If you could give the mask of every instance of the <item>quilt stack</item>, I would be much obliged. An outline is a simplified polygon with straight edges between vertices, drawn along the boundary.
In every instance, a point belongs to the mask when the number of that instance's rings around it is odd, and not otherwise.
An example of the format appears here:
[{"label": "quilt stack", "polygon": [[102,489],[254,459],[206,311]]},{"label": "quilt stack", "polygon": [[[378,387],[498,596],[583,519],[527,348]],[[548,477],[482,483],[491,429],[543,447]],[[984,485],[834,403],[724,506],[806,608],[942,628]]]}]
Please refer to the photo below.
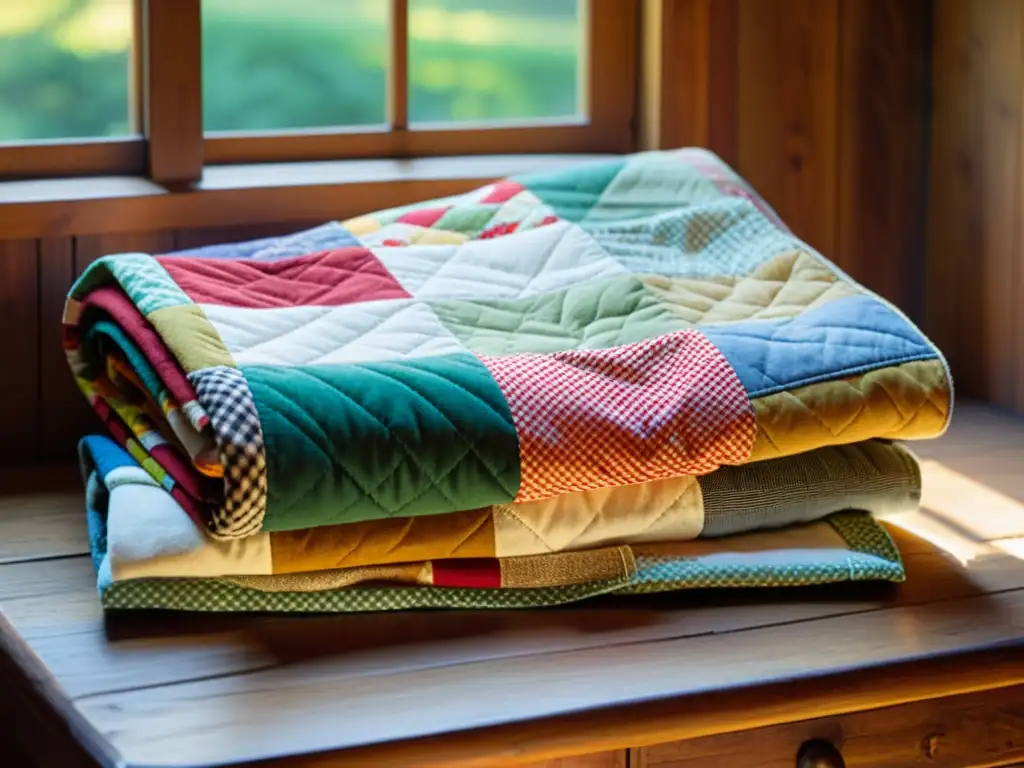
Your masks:
[{"label": "quilt stack", "polygon": [[154,608],[208,611],[365,611],[424,608],[517,608],[561,604],[601,595],[627,595],[704,587],[775,587],[905,577],[899,554],[877,517],[915,509],[921,495],[919,466],[903,442],[937,437],[946,429],[952,410],[952,383],[941,353],[899,310],[860,286],[795,236],[755,192],[713,154],[691,149],[646,153],[503,180],[464,195],[383,211],[286,236],[161,255],[125,252],[96,260],[72,287],[63,314],[63,341],[73,376],[107,430],[80,443],[87,516],[101,601],[108,610]]}]

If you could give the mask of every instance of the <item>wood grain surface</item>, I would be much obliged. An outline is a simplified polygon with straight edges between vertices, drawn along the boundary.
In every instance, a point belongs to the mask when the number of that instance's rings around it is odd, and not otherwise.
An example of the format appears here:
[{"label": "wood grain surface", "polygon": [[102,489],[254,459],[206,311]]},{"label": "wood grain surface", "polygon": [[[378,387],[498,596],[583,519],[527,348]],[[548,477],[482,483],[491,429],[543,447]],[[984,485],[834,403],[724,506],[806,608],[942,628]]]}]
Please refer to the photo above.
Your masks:
[{"label": "wood grain surface", "polygon": [[1024,633],[1024,563],[1015,543],[1024,539],[1024,489],[1019,470],[1024,454],[1024,422],[979,406],[961,406],[945,438],[912,446],[924,458],[926,503],[920,514],[888,522],[906,561],[908,580],[902,585],[856,585],[800,590],[699,591],[632,600],[610,599],[556,611],[421,613],[306,617],[155,614],[104,615],[97,599],[74,472],[0,472],[0,601],[10,637],[38,667],[23,683],[31,693],[42,668],[65,703],[129,766],[261,763],[273,756],[292,756],[281,765],[442,766],[522,765],[585,755],[600,767],[628,748],[778,725],[1024,683],[1024,654],[1011,649]]}]

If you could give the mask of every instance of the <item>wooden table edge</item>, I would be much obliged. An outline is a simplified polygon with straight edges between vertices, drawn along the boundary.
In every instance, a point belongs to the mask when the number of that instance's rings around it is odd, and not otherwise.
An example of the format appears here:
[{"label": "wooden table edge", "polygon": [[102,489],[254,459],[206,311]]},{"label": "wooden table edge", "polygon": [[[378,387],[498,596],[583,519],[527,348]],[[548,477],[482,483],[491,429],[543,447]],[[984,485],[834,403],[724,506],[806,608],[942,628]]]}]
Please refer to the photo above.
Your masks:
[{"label": "wooden table edge", "polygon": [[[607,751],[620,750],[906,704],[929,699],[982,692],[1024,684],[1024,637],[1018,640],[896,663],[819,675],[574,712],[558,716],[319,753],[279,756],[272,764],[284,768],[324,768],[341,765],[417,768],[475,768],[518,765]],[[39,658],[0,611],[0,683],[7,693],[0,710],[15,732],[29,735],[28,749],[44,738],[48,749],[61,756],[61,766],[101,766],[105,768],[149,768],[125,762],[109,740],[86,719]],[[271,765],[270,759],[240,764],[252,768]]]}]

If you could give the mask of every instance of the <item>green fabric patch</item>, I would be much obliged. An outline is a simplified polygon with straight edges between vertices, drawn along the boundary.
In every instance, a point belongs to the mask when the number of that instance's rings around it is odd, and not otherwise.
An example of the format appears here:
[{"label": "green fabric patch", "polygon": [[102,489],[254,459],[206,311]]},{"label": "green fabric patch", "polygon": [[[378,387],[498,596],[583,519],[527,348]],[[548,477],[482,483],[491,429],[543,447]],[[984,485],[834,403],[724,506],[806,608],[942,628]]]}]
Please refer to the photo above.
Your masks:
[{"label": "green fabric patch", "polygon": [[194,303],[176,283],[167,271],[151,256],[140,252],[105,256],[93,262],[76,282],[71,291],[71,297],[81,299],[91,291],[110,282],[112,278],[118,282],[131,301],[136,305],[142,315],[146,315],[161,308],[192,304]]},{"label": "green fabric patch", "polygon": [[107,610],[155,609],[214,612],[266,612],[339,613],[426,609],[499,610],[536,608],[569,603],[611,592],[621,587],[628,581],[628,576],[618,579],[551,588],[487,589],[427,587],[353,587],[315,592],[264,592],[210,579],[137,579],[112,583],[102,590],[102,603]]},{"label": "green fabric patch", "polygon": [[190,304],[186,306],[164,307],[149,314],[147,318],[182,367],[185,373],[189,373],[217,366],[235,367],[235,362],[219,335],[198,304]]},{"label": "green fabric patch", "polygon": [[554,172],[544,172],[513,177],[513,180],[521,184],[534,194],[545,204],[551,207],[560,218],[579,223],[598,202],[605,190],[626,164],[623,159],[609,162],[571,168]]},{"label": "green fabric patch", "polygon": [[498,211],[497,207],[493,205],[469,205],[464,204],[448,209],[430,228],[462,233],[471,236],[475,236],[485,228]]},{"label": "green fabric patch", "polygon": [[530,352],[543,353],[574,349],[600,349],[631,343],[690,327],[657,298],[634,276],[593,281],[562,290],[519,299],[474,301],[450,300],[428,302],[445,325],[470,349],[478,354],[499,355]]},{"label": "green fabric patch", "polygon": [[518,439],[509,407],[486,367],[472,354],[456,354],[385,362],[287,367],[260,365],[240,366],[253,394],[262,427],[268,462],[268,502],[263,531],[289,530],[397,516],[404,517],[446,513],[512,501],[521,485]]},{"label": "green fabric patch", "polygon": [[597,203],[586,214],[584,223],[617,221],[641,218],[697,204],[708,203],[724,196],[716,185],[696,168],[667,153],[656,152],[633,156],[606,188]]}]

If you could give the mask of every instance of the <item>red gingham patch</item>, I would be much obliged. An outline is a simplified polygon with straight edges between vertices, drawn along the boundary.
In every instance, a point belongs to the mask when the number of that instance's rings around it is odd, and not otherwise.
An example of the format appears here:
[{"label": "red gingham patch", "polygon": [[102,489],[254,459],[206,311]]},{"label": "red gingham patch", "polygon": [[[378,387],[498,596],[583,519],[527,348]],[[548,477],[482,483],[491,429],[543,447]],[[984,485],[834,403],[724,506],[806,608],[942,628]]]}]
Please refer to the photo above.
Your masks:
[{"label": "red gingham patch", "polygon": [[674,476],[704,474],[724,464],[737,464],[748,458],[754,446],[755,426],[752,407],[738,376],[718,349],[697,330],[684,330],[636,343],[603,350],[575,350],[553,353],[481,357],[508,401],[519,437],[522,478],[516,502],[526,502],[562,494],[640,483]]}]

